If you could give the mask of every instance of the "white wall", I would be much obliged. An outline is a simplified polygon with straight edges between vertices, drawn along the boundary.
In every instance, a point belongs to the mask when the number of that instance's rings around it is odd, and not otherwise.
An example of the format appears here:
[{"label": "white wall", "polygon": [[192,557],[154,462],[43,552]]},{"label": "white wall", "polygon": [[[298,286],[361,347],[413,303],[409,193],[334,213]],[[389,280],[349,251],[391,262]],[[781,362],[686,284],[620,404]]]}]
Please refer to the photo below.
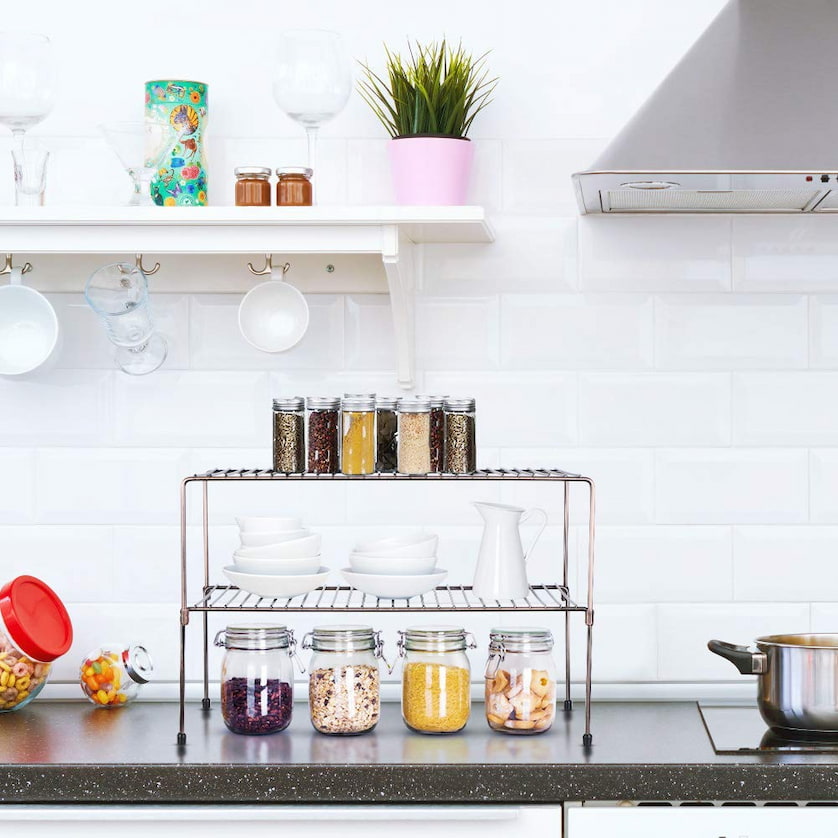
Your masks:
[{"label": "white wall", "polygon": [[[52,36],[62,57],[62,93],[54,114],[36,131],[55,152],[47,195],[51,203],[115,203],[128,190],[125,177],[95,133],[97,121],[140,117],[143,80],[156,76],[199,78],[210,83],[211,202],[231,203],[233,165],[285,165],[302,159],[300,131],[275,108],[269,92],[273,33],[285,26],[327,25],[343,32],[354,55],[379,60],[380,43],[447,33],[477,51],[492,48],[491,66],[502,78],[495,102],[474,127],[479,159],[473,199],[489,209],[498,235],[495,245],[426,247],[417,323],[418,387],[478,396],[481,463],[556,465],[589,473],[599,484],[596,677],[606,695],[610,684],[667,685],[737,681],[734,669],[703,648],[712,635],[745,643],[758,633],[834,629],[838,615],[838,341],[838,239],[833,218],[577,218],[568,175],[588,163],[714,16],[722,0],[607,2],[427,2],[420,6],[369,1],[287,5],[263,2],[146,3],[131,12],[106,3],[71,4],[50,0],[4,9],[4,28],[40,29]],[[67,337],[60,370],[34,383],[0,382],[0,577],[30,571],[52,582],[71,605],[79,640],[59,671],[72,679],[76,658],[105,636],[135,636],[151,645],[163,681],[176,677],[177,493],[180,478],[198,468],[269,463],[271,395],[395,389],[387,298],[361,295],[311,297],[312,327],[302,346],[278,360],[249,350],[235,330],[235,295],[159,295],[154,303],[173,350],[164,371],[141,381],[114,372],[101,331],[78,295],[84,277],[67,276],[67,293],[54,296]],[[219,497],[214,568],[229,554],[231,515],[274,504],[300,508],[325,533],[333,567],[362,526],[425,524],[439,529],[452,573],[467,580],[479,532],[468,492],[421,501],[319,486],[313,498]],[[324,133],[320,192],[325,202],[369,203],[390,201],[383,133],[357,96]],[[11,200],[10,172],[0,180],[0,200]],[[486,619],[468,624],[485,641]]]}]

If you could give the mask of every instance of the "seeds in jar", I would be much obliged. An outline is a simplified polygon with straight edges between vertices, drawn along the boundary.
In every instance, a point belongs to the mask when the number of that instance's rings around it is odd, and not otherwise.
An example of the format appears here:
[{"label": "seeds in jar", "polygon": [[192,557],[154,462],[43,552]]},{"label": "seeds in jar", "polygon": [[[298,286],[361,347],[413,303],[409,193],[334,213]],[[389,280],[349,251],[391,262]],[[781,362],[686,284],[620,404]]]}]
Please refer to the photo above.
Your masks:
[{"label": "seeds in jar", "polygon": [[452,473],[470,473],[476,470],[475,425],[475,418],[465,413],[448,413],[445,418],[445,471]]},{"label": "seeds in jar", "polygon": [[430,455],[430,413],[405,413],[399,415],[398,472],[406,474],[426,474],[431,470]]},{"label": "seeds in jar", "polygon": [[296,413],[274,411],[274,470],[279,472],[296,473],[304,471],[304,425],[302,416]]},{"label": "seeds in jar", "polygon": [[525,668],[519,672],[498,669],[494,676],[485,678],[485,697],[487,721],[492,729],[508,732],[525,732],[534,733],[546,730],[552,725],[555,713],[555,683],[546,670],[541,670]]},{"label": "seeds in jar", "polygon": [[364,664],[355,666],[349,665],[333,668],[322,668],[314,670],[310,675],[309,688],[310,713],[313,726],[320,732],[332,734],[355,734],[370,730],[377,724],[380,711],[379,671],[377,667]]},{"label": "seeds in jar", "polygon": [[465,726],[470,714],[470,673],[466,668],[427,662],[406,663],[403,672],[403,682],[402,709],[405,721],[409,727],[419,732],[436,733],[446,733],[459,731]]},{"label": "seeds in jar", "polygon": [[309,415],[308,426],[309,434],[308,457],[308,471],[312,473],[334,474],[338,469],[338,419],[339,415],[337,410],[312,410]]}]

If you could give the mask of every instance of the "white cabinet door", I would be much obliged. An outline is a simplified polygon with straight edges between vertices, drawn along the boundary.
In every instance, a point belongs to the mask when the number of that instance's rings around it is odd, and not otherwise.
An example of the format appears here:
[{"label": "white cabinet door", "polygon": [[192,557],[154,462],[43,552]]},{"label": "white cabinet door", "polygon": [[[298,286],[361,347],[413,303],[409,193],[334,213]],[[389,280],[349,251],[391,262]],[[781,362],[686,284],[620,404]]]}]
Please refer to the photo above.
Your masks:
[{"label": "white cabinet door", "polygon": [[397,806],[381,804],[374,806],[260,806],[69,806],[5,805],[0,807],[0,836],[24,835],[28,838],[88,838],[93,834],[119,834],[120,838],[149,835],[154,832],[179,838],[206,838],[240,836],[251,827],[259,837],[278,836],[285,838],[395,838],[427,838],[430,834],[438,838],[484,838],[488,835],[501,835],[506,838],[561,838],[561,806]]}]

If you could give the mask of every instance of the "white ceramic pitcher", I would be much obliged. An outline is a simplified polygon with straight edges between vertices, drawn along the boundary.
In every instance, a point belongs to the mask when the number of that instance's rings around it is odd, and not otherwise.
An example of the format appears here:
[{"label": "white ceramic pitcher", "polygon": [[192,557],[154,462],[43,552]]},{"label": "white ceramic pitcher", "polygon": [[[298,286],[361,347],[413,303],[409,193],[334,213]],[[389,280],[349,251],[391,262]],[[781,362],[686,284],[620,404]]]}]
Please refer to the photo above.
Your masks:
[{"label": "white ceramic pitcher", "polygon": [[[526,568],[526,561],[547,524],[547,513],[543,509],[535,507],[527,510],[510,505],[480,502],[473,502],[485,521],[473,586],[473,593],[479,598],[492,600],[525,598],[529,592]],[[543,522],[527,551],[523,549],[519,526],[536,514],[543,516]]]}]

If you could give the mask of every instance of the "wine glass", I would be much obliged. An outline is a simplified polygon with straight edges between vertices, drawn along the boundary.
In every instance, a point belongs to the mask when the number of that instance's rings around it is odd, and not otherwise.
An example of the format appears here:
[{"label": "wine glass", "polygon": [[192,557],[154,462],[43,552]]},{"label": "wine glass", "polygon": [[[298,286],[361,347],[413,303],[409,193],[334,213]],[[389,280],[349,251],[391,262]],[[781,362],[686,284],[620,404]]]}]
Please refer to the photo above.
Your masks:
[{"label": "wine glass", "polygon": [[325,30],[290,30],[280,34],[278,40],[278,60],[274,71],[273,96],[278,106],[289,116],[305,128],[308,142],[308,167],[314,171],[314,183],[317,183],[316,146],[319,127],[339,113],[346,106],[351,90],[352,78],[349,60],[340,34]]},{"label": "wine glass", "polygon": [[99,129],[131,178],[134,186],[134,191],[128,206],[154,206],[150,191],[150,184],[163,159],[178,139],[178,132],[170,125],[166,123],[147,121],[105,123],[99,125]]},{"label": "wine glass", "polygon": [[15,32],[0,32],[0,122],[12,130],[17,150],[22,153],[25,131],[43,120],[53,108],[55,76],[51,41],[42,34]]}]

